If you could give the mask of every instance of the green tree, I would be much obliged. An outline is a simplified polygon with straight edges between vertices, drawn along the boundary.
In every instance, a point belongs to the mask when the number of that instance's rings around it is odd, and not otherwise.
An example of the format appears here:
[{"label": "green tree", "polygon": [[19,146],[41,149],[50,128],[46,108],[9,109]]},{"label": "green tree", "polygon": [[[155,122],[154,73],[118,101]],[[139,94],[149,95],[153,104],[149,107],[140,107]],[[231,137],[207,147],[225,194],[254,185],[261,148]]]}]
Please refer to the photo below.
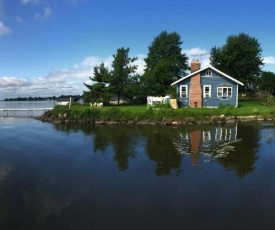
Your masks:
[{"label": "green tree", "polygon": [[145,61],[146,65],[145,72],[142,78],[142,82],[145,88],[146,94],[156,96],[165,95],[171,91],[171,83],[177,80],[186,74],[186,70],[188,70],[188,65],[187,63],[188,59],[185,54],[182,53],[181,47],[182,43],[181,38],[179,34],[175,32],[169,33],[163,30],[153,41],[148,48],[148,55]]},{"label": "green tree", "polygon": [[263,91],[267,94],[270,94],[275,95],[275,73],[268,71],[263,71],[261,76],[258,81],[259,89]]},{"label": "green tree", "polygon": [[142,104],[146,103],[146,96],[144,96],[144,94],[143,87],[142,87],[140,79],[140,75],[136,74],[136,75],[130,77],[128,82],[125,88],[125,92],[127,96],[127,98],[132,102],[130,103],[137,104]]},{"label": "green tree", "polygon": [[117,96],[118,100],[118,104],[119,106],[120,99],[123,97],[128,98],[127,95],[127,85],[128,87],[130,80],[131,82],[131,77],[133,77],[138,66],[134,65],[130,65],[138,59],[136,57],[132,58],[129,57],[129,53],[130,49],[122,47],[118,49],[117,48],[117,52],[114,56],[113,54],[114,59],[112,65],[113,69],[110,73],[109,82],[109,89],[111,93]]},{"label": "green tree", "polygon": [[104,100],[108,94],[107,93],[106,85],[108,81],[109,77],[109,72],[107,66],[106,68],[103,62],[98,66],[95,66],[94,69],[93,77],[89,77],[92,82],[93,80],[94,84],[90,85],[89,85],[85,83],[83,84],[90,90],[88,91],[84,91],[84,101],[87,102],[94,102],[100,100]]},{"label": "green tree", "polygon": [[231,76],[240,81],[244,83],[244,87],[239,90],[241,91],[253,94],[257,88],[257,79],[261,74],[261,69],[263,65],[263,59],[261,55],[262,51],[261,46],[257,39],[248,35],[249,34],[241,33],[237,35],[232,35],[228,37],[224,46],[220,47],[213,47],[210,52],[210,63],[215,67]]}]

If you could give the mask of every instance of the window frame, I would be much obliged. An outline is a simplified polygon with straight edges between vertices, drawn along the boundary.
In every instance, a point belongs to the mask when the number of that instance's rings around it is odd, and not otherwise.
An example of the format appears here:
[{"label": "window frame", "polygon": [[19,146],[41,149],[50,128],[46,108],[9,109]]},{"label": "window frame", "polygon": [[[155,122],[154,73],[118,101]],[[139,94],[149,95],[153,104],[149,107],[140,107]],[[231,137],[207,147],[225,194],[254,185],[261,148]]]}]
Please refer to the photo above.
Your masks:
[{"label": "window frame", "polygon": [[227,100],[231,98],[232,98],[233,94],[233,88],[231,84],[223,83],[224,84],[219,84],[217,87],[217,98],[218,98],[222,100]]},{"label": "window frame", "polygon": [[[188,98],[188,85],[180,85],[180,98]],[[185,88],[185,92],[186,96],[184,97],[182,96],[182,92],[183,92],[182,88]]]},{"label": "window frame", "polygon": [[[211,85],[204,85],[203,88],[203,98],[211,98]],[[206,90],[204,90],[208,87],[209,88],[209,92],[207,93],[206,94]],[[207,95],[208,93],[208,97]]]},{"label": "window frame", "polygon": [[206,72],[206,76],[208,77],[212,76],[212,70],[211,69],[207,69]]}]

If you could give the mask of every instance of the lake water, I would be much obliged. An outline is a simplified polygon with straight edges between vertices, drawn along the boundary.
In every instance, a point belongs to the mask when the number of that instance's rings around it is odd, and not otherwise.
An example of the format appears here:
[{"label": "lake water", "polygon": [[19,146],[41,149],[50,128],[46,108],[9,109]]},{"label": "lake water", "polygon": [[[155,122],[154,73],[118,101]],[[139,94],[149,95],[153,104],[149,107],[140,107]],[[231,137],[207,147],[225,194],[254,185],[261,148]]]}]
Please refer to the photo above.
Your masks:
[{"label": "lake water", "polygon": [[47,109],[55,107],[56,101],[0,101],[0,117],[28,117],[39,116],[43,114],[45,112],[43,111],[3,111],[3,109],[32,109],[47,108]]},{"label": "lake water", "polygon": [[213,126],[160,127],[71,125],[58,125],[37,121],[32,119],[0,118],[0,229],[44,229],[59,230],[78,229],[83,230],[100,229],[141,230],[154,229],[159,230],[166,229],[258,229],[275,229],[275,127],[273,123],[255,123],[221,127]]}]

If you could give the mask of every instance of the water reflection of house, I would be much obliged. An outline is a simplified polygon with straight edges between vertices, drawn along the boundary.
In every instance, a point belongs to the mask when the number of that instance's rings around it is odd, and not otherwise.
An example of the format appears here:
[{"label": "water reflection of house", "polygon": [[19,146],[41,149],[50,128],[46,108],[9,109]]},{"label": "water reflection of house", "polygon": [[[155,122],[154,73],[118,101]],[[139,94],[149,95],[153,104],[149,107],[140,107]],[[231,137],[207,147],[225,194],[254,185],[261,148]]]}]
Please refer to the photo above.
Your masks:
[{"label": "water reflection of house", "polygon": [[236,126],[224,127],[212,127],[208,130],[196,130],[189,133],[181,133],[173,142],[177,150],[181,154],[191,154],[192,164],[198,164],[201,154],[208,158],[217,158],[226,157],[230,151],[231,151],[235,148],[232,144],[241,140],[237,138],[237,124]]}]

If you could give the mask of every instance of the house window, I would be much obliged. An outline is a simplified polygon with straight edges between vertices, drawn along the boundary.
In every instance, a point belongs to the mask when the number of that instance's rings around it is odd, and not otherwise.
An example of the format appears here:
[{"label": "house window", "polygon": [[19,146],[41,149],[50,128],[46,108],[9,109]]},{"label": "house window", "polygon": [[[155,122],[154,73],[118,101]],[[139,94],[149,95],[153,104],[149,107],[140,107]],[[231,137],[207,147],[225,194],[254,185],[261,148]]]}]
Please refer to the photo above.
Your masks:
[{"label": "house window", "polygon": [[187,85],[181,85],[180,88],[180,97],[183,98],[187,98],[188,96],[188,90]]},{"label": "house window", "polygon": [[211,86],[209,85],[204,85],[203,92],[203,97],[206,98],[211,98]]},{"label": "house window", "polygon": [[205,131],[201,132],[203,133],[203,142],[211,141],[211,135],[210,131]]},{"label": "house window", "polygon": [[218,85],[217,91],[218,95],[217,95],[219,99],[226,100],[232,97],[232,86],[229,84],[222,84]]},{"label": "house window", "polygon": [[206,72],[206,76],[212,76],[212,71],[209,69],[207,69]]}]

